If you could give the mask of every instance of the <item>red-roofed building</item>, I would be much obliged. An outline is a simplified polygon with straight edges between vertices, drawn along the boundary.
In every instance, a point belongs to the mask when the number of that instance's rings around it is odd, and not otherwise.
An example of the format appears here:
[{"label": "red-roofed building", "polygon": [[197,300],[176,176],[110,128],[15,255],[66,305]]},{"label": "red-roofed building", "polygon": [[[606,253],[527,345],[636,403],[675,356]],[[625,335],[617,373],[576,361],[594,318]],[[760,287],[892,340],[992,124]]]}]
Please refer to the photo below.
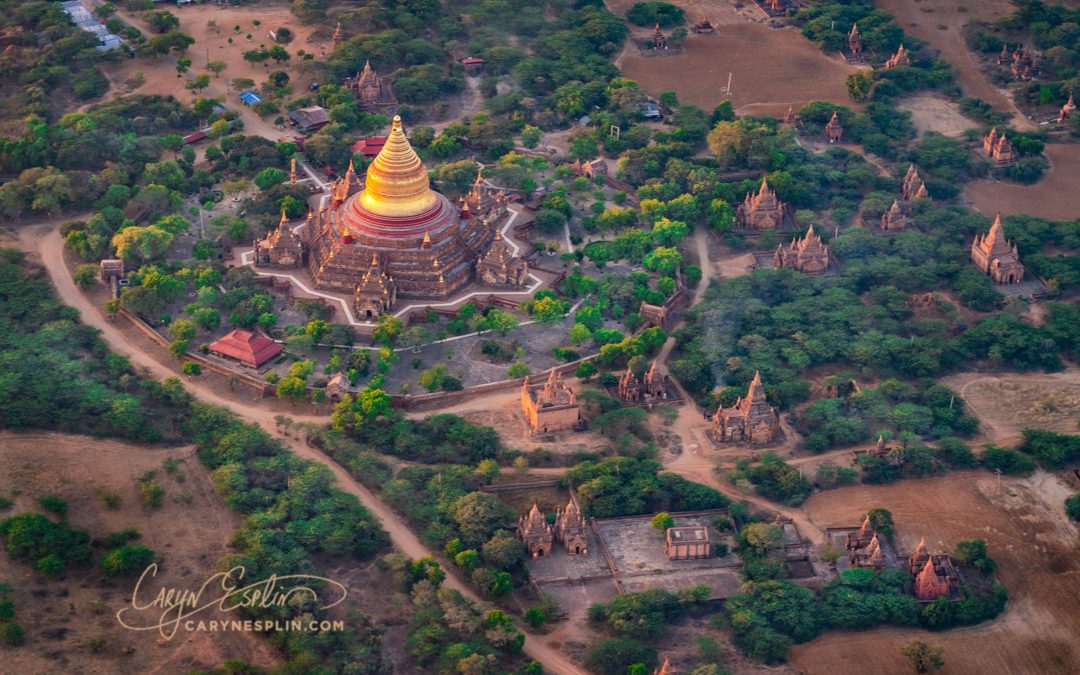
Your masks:
[{"label": "red-roofed building", "polygon": [[378,155],[387,141],[387,137],[370,137],[356,141],[352,148],[353,153],[362,153],[367,158],[372,158]]},{"label": "red-roofed building", "polygon": [[278,356],[284,350],[283,346],[264,336],[258,335],[248,331],[236,329],[209,345],[209,351],[225,358],[234,360],[248,367],[257,368]]}]

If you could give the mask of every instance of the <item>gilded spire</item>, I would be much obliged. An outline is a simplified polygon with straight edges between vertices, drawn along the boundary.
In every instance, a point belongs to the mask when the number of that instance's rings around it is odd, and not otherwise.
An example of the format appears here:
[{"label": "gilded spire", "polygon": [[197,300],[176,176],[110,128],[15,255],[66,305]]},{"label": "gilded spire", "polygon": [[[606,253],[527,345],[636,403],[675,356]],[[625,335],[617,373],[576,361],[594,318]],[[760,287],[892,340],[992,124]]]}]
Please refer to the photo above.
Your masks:
[{"label": "gilded spire", "polygon": [[431,210],[437,205],[437,197],[430,187],[427,170],[411,146],[404,133],[400,116],[394,116],[390,134],[384,146],[367,170],[366,187],[360,198],[360,204],[367,211],[376,215],[388,217],[407,217],[419,215]]}]

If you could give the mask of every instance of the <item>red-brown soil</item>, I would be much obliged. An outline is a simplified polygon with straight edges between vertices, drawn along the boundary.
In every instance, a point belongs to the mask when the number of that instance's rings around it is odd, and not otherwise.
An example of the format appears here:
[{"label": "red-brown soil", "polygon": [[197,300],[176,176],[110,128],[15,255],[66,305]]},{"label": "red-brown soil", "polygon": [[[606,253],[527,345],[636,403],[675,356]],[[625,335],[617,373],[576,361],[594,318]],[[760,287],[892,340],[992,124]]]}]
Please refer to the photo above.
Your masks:
[{"label": "red-brown soil", "polygon": [[901,646],[916,638],[945,648],[943,675],[1006,673],[1040,675],[1075,673],[1080,669],[1080,615],[1075,608],[1080,605],[1080,566],[1076,559],[1077,529],[1063,513],[1063,500],[1071,491],[1055,477],[1041,471],[1027,479],[1002,478],[999,493],[994,476],[983,472],[965,472],[932,479],[903,482],[887,486],[857,486],[816,494],[802,508],[817,522],[830,527],[852,524],[869,508],[882,507],[893,512],[900,551],[909,552],[923,535],[932,551],[951,551],[959,539],[984,538],[998,565],[997,576],[1008,588],[1010,599],[1005,612],[990,623],[937,633],[911,628],[886,628],[863,632],[831,632],[792,651],[792,664],[803,673],[902,675],[911,672],[911,663],[900,654]]},{"label": "red-brown soil", "polygon": [[968,185],[964,193],[977,209],[988,216],[998,212],[1005,216],[1022,213],[1054,220],[1070,220],[1080,217],[1080,184],[1077,177],[1080,173],[1080,146],[1073,144],[1051,144],[1046,146],[1045,153],[1051,164],[1040,183],[1028,185],[992,180],[975,181]]}]

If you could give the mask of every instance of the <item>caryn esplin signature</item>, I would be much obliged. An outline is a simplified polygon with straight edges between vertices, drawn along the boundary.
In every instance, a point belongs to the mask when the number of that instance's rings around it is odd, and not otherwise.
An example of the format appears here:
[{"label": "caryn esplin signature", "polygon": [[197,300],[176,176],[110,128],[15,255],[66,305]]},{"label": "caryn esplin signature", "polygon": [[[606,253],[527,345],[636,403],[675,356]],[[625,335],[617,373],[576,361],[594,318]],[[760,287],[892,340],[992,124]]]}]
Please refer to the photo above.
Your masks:
[{"label": "caryn esplin signature", "polygon": [[[329,585],[331,596],[341,594],[335,601],[320,605],[320,609],[327,609],[342,603],[347,595],[346,587],[340,583],[326,578],[306,574],[272,575],[264,580],[242,585],[246,572],[244,566],[237,566],[209,577],[197,590],[163,587],[151,601],[139,600],[144,582],[156,576],[158,568],[156,562],[144,570],[134,588],[130,605],[119,610],[115,615],[122,626],[135,631],[158,630],[166,640],[170,640],[186,619],[215,607],[222,612],[230,612],[240,608],[266,608],[283,606],[296,596],[307,597],[314,601],[319,601],[319,594],[308,583],[321,582]],[[125,621],[125,614],[139,613],[155,609],[162,610],[157,622],[151,625],[132,625]]]}]

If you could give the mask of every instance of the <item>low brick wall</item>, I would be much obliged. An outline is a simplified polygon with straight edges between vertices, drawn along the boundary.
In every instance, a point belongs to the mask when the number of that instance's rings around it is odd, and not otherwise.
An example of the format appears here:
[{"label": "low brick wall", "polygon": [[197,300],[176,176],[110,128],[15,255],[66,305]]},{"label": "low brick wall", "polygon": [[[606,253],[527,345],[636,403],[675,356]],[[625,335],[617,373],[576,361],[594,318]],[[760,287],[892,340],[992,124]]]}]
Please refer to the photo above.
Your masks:
[{"label": "low brick wall", "polygon": [[[459,391],[447,392],[436,392],[414,395],[390,395],[393,407],[409,411],[420,411],[438,407],[443,407],[467,401],[490,393],[518,389],[522,387],[523,377],[471,386]],[[555,371],[559,373],[573,372],[580,364],[595,358],[599,354],[595,354],[554,367]],[[550,369],[528,377],[530,384],[541,383],[546,380],[551,370]]]},{"label": "low brick wall", "polygon": [[[263,397],[274,390],[271,385],[262,380],[241,372],[232,369],[208,359],[200,354],[194,353],[189,351],[184,358],[199,364],[204,369],[226,377],[234,377],[240,382],[255,389]],[[127,310],[122,308],[116,313],[127,320],[147,337],[167,351],[170,346],[170,342],[141,319]]]}]

